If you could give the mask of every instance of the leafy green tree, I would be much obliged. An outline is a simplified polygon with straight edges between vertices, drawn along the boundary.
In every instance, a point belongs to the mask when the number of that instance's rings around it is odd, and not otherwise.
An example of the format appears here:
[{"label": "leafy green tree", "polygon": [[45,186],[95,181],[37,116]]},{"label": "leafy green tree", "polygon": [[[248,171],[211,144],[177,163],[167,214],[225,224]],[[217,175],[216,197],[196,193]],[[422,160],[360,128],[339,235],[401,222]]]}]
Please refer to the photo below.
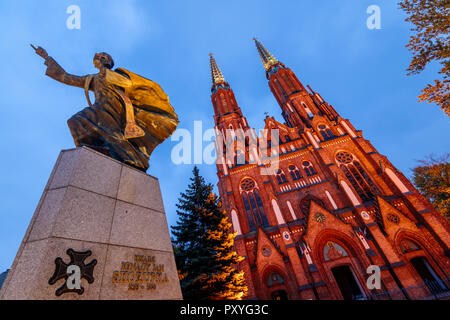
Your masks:
[{"label": "leafy green tree", "polygon": [[413,169],[413,176],[414,184],[418,189],[450,223],[450,164],[449,162],[450,154],[447,154],[437,160],[433,156],[429,156],[426,160],[419,161],[421,164]]},{"label": "leafy green tree", "polygon": [[450,117],[450,20],[450,7],[449,0],[402,0],[399,4],[400,8],[406,12],[408,16],[405,21],[412,23],[415,27],[410,30],[415,33],[410,37],[410,41],[406,47],[413,53],[413,57],[407,70],[409,75],[418,74],[424,70],[427,65],[433,61],[439,62],[442,67],[438,74],[442,74],[442,79],[434,80],[434,84],[428,84],[422,91],[422,93],[419,97],[419,101],[433,102],[440,106],[445,113]]},{"label": "leafy green tree", "polygon": [[205,182],[204,178],[200,176],[198,168],[194,167],[193,176],[187,190],[181,194],[177,208],[178,220],[175,226],[171,226],[174,237],[173,242],[174,250],[183,297],[188,300],[235,300],[242,299],[246,294],[247,290],[243,274],[234,268],[242,259],[233,249],[235,234],[229,232],[231,226],[225,212],[221,207],[221,201],[212,191],[212,185]]}]

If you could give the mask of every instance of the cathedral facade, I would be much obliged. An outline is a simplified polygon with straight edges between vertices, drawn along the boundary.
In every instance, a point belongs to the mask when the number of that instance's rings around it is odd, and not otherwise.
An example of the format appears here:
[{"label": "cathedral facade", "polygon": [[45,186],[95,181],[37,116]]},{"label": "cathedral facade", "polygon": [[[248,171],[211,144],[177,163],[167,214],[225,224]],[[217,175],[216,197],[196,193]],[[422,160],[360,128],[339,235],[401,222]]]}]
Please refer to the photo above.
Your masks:
[{"label": "cathedral facade", "polygon": [[216,136],[218,188],[225,209],[236,233],[235,250],[245,258],[237,267],[244,272],[248,291],[247,299],[415,299],[448,292],[450,271],[449,224],[415,188],[401,172],[394,167],[387,157],[379,153],[348,120],[341,117],[331,105],[309,87],[305,88],[292,71],[268,52],[269,51],[255,38],[256,47],[264,66],[269,87],[280,107],[285,122],[281,123],[267,115],[265,119],[265,141],[251,128],[237,103],[230,84],[226,82],[213,56],[210,59],[213,85],[211,91]]}]

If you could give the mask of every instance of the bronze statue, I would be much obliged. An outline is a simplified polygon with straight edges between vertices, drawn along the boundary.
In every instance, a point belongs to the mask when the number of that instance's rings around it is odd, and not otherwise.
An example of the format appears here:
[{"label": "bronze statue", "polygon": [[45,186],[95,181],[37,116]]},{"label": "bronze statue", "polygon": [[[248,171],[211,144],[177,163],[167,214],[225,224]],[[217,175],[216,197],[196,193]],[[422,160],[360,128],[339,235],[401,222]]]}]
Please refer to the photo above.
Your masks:
[{"label": "bronze statue", "polygon": [[[87,101],[89,106],[72,116],[67,122],[76,146],[87,146],[124,163],[131,165],[143,171],[147,171],[149,158],[154,148],[171,135],[178,125],[178,118],[169,102],[169,98],[157,83],[122,68],[118,68],[112,71],[114,64],[112,57],[104,52],[95,54],[93,62],[99,73],[82,76],[78,76],[67,73],[42,47],[36,48],[31,45],[38,55],[45,59],[46,75],[58,81],[68,85],[84,88]],[[91,104],[89,97],[89,90],[93,91],[95,96],[95,103]]]}]

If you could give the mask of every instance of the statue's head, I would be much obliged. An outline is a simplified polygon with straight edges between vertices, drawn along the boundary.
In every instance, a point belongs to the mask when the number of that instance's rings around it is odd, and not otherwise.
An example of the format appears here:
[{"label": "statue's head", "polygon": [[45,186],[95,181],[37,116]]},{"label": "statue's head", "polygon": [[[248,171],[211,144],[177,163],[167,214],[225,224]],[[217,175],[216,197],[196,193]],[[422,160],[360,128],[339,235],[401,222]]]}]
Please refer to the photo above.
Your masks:
[{"label": "statue's head", "polygon": [[109,69],[112,69],[114,65],[114,62],[111,56],[108,54],[104,52],[99,52],[101,53],[96,53],[94,56],[93,62],[95,67],[99,69],[103,66]]}]

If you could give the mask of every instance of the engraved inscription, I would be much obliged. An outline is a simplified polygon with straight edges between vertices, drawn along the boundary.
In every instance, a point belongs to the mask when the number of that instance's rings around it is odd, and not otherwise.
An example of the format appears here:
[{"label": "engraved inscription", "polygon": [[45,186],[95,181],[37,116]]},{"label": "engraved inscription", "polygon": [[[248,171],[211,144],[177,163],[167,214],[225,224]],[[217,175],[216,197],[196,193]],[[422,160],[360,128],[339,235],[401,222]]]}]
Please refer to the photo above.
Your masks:
[{"label": "engraved inscription", "polygon": [[158,264],[154,256],[134,255],[134,262],[126,261],[122,261],[121,266],[119,271],[113,271],[112,278],[112,284],[128,284],[128,291],[149,290],[153,290],[157,289],[157,285],[166,283],[169,281],[166,273],[164,269],[164,264]]}]

